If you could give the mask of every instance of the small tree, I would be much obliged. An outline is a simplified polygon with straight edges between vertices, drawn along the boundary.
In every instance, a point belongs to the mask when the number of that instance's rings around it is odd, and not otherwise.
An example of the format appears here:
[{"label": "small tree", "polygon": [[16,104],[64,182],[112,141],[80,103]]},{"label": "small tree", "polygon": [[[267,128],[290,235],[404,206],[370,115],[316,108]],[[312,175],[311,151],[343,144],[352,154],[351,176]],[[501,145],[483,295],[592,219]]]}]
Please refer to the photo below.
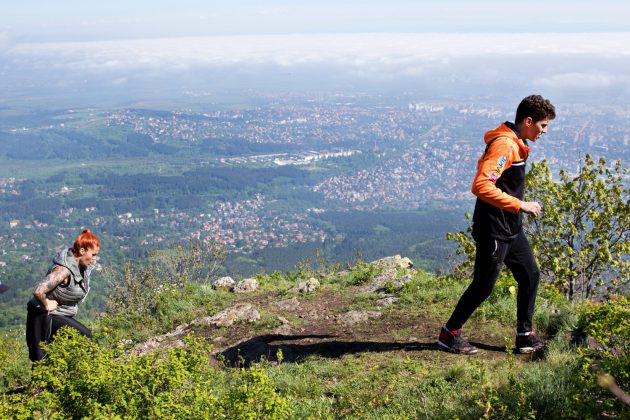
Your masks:
[{"label": "small tree", "polygon": [[599,286],[604,286],[614,291],[621,291],[627,286],[630,275],[630,263],[628,256],[630,249],[630,214],[629,191],[624,185],[624,175],[628,172],[618,160],[611,169],[607,166],[605,159],[601,158],[596,162],[587,153],[576,176],[572,176],[565,170],[559,171],[560,182],[553,181],[549,167],[546,161],[533,165],[527,176],[527,201],[538,201],[543,209],[538,219],[529,217],[526,227],[544,279],[557,287],[570,299],[591,297]]},{"label": "small tree", "polygon": [[[472,238],[472,225],[467,227],[466,231],[452,232],[447,232],[445,239],[455,241],[457,244],[457,248],[455,252],[456,256],[454,265],[450,271],[449,275],[459,281],[463,281],[471,278],[476,254],[476,248],[475,243]],[[467,220],[471,220],[471,214],[466,211],[465,216]]]},{"label": "small tree", "polygon": [[[560,171],[560,182],[553,181],[550,169],[546,161],[533,165],[527,176],[526,200],[539,202],[543,208],[539,218],[527,217],[526,228],[542,274],[542,281],[554,285],[570,299],[589,298],[601,287],[606,286],[610,291],[617,292],[627,290],[630,274],[630,218],[629,191],[624,185],[624,177],[627,171],[618,160],[610,169],[603,158],[596,162],[587,154],[577,175],[572,177],[565,171]],[[447,233],[447,239],[454,240],[458,243],[457,254],[467,257],[453,271],[453,275],[460,278],[470,276],[474,261],[475,249],[470,226],[466,232]]]}]

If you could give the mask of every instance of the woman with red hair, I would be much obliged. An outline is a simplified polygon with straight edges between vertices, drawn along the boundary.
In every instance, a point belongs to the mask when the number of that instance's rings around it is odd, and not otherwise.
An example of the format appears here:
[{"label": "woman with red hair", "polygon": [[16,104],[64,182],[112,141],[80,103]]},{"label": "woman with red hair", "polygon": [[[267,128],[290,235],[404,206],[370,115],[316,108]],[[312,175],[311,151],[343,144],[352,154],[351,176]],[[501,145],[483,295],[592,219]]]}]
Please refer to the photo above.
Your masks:
[{"label": "woman with red hair", "polygon": [[75,240],[72,248],[65,248],[53,259],[53,263],[45,278],[37,285],[27,306],[27,319],[26,338],[29,349],[29,358],[35,362],[47,356],[40,346],[40,342],[50,342],[59,328],[63,326],[68,326],[91,338],[90,330],[73,318],[77,313],[79,303],[83,302],[90,289],[89,281],[91,272],[95,268],[100,245],[98,238],[89,230],[84,230]]}]

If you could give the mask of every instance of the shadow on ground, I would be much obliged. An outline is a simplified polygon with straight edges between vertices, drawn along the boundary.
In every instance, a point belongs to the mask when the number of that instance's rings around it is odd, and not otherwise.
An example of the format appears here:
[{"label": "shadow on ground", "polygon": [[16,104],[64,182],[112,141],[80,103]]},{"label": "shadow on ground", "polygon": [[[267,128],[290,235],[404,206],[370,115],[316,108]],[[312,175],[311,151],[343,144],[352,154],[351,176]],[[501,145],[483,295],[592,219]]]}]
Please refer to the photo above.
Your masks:
[{"label": "shadow on ground", "polygon": [[336,336],[326,335],[263,335],[239,343],[217,354],[217,358],[224,361],[229,366],[243,366],[247,367],[254,363],[264,360],[271,361],[278,361],[278,351],[282,351],[282,362],[299,362],[312,355],[330,358],[336,358],[348,354],[368,352],[380,352],[405,350],[410,351],[439,350],[438,346],[434,343],[400,342],[345,341],[335,340]]}]

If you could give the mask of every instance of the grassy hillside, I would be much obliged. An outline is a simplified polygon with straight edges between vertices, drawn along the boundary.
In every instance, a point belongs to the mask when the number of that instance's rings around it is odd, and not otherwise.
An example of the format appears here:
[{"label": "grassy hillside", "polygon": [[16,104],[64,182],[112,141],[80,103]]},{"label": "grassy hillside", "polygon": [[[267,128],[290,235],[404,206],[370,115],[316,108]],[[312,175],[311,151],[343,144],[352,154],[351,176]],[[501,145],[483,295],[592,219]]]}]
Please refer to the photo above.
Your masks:
[{"label": "grassy hillside", "polygon": [[[516,355],[512,353],[516,306],[511,280],[500,280],[492,296],[467,324],[466,335],[482,350],[475,356],[462,356],[439,351],[434,340],[466,284],[457,280],[403,267],[405,262],[391,259],[376,264],[356,263],[348,267],[298,265],[294,271],[256,276],[259,289],[242,294],[200,283],[185,276],[162,276],[156,266],[130,268],[111,290],[108,311],[90,324],[96,339],[90,342],[69,332],[59,336],[50,347],[50,356],[31,371],[21,330],[4,331],[0,346],[0,386],[4,392],[24,387],[0,398],[0,418],[65,418],[70,417],[135,418],[565,418],[628,417],[630,410],[596,382],[600,371],[612,374],[626,392],[630,385],[629,349],[628,345],[630,304],[625,297],[614,297],[606,302],[569,305],[554,288],[540,287],[535,322],[538,333],[550,339],[547,351],[537,355]],[[295,286],[313,279],[321,285],[311,292],[297,291]],[[219,316],[231,308],[243,310],[229,322]]]}]

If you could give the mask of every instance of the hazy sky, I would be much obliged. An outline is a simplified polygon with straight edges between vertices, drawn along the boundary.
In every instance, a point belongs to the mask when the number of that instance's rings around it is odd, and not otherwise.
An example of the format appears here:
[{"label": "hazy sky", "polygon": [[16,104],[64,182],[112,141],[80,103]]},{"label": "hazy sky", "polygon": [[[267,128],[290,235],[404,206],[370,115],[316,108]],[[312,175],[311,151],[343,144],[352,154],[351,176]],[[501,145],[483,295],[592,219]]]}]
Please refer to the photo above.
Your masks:
[{"label": "hazy sky", "polygon": [[390,32],[630,32],[630,2],[626,0],[424,0],[312,0],[226,0],[222,1],[186,0],[169,1],[159,0],[112,0],[104,1],[82,0],[30,0],[10,1],[3,1],[0,16],[0,36],[5,43],[15,40],[31,42],[54,41],[78,41],[220,35],[261,34]]},{"label": "hazy sky", "polygon": [[27,98],[49,92],[53,99],[64,93],[82,97],[89,91],[97,98],[105,92],[117,97],[141,91],[159,94],[170,88],[176,97],[183,91],[203,91],[262,89],[358,90],[366,88],[391,89],[449,95],[523,95],[535,91],[558,96],[626,100],[630,95],[630,0],[430,0],[348,1],[252,0],[211,1],[113,0],[99,2],[87,0],[5,0],[0,11],[0,87],[5,97]]}]

